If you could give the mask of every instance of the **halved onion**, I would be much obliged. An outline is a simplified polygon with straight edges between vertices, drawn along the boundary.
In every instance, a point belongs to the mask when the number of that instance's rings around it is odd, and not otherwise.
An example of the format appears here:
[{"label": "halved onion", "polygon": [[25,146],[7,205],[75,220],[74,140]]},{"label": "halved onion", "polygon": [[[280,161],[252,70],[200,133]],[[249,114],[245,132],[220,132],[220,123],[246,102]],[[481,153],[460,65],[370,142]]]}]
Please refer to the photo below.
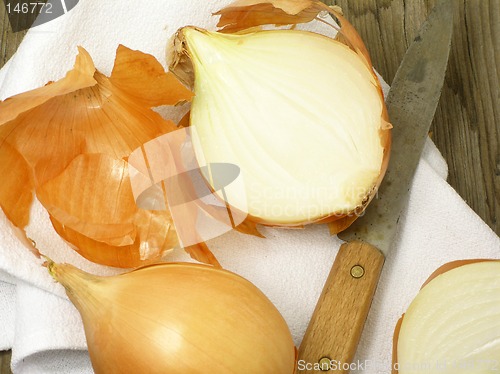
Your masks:
[{"label": "halved onion", "polygon": [[478,261],[461,261],[448,264],[438,270],[424,286],[411,304],[396,328],[394,348],[394,373],[430,374],[434,373],[449,374],[457,374],[461,373],[474,374],[492,373],[500,370],[500,261],[476,260]]},{"label": "halved onion", "polygon": [[[351,26],[342,18],[342,42],[314,33],[295,30],[255,30],[254,26],[266,23],[287,24],[311,20],[323,9],[341,17],[338,12],[317,1],[240,1],[219,12],[224,32],[213,32],[193,27],[186,27],[179,30],[174,41],[174,52],[170,69],[188,84],[193,80],[194,95],[190,118],[196,155],[200,164],[229,163],[240,167],[246,193],[228,188],[218,196],[234,207],[249,214],[249,219],[255,222],[278,226],[301,226],[308,223],[336,221],[333,232],[346,228],[362,212],[377,190],[387,167],[390,143],[390,127],[379,82],[372,68],[364,46]],[[218,182],[207,178],[212,187]]]}]

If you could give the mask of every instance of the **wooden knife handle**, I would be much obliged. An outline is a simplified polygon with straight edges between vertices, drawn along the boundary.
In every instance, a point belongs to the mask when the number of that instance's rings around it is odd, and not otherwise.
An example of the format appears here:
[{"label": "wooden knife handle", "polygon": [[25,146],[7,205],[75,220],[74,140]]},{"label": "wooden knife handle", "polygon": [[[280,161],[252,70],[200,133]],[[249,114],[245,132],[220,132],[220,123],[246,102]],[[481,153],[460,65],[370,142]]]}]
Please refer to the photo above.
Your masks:
[{"label": "wooden knife handle", "polygon": [[299,350],[297,370],[298,373],[320,373],[325,372],[350,373],[346,366],[352,362],[372,300],[378,281],[384,261],[384,256],[375,246],[359,241],[353,241],[342,245],[336,258],[319,299]]}]

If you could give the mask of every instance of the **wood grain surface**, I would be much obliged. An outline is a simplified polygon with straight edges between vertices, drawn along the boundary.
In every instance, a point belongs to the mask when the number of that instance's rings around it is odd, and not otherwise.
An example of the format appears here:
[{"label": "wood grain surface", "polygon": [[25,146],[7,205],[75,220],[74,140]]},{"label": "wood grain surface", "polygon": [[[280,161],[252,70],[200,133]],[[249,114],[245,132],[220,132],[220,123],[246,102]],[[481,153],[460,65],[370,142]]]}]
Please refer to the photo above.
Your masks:
[{"label": "wood grain surface", "polygon": [[[448,71],[442,96],[436,113],[431,136],[448,163],[449,169],[449,182],[472,208],[496,233],[500,233],[500,129],[500,0],[455,0],[454,34]],[[374,65],[389,84],[392,80],[405,52],[436,0],[324,0],[329,4],[336,4],[342,7],[346,16],[359,31],[371,54]],[[0,3],[0,19],[2,31],[0,47],[0,67],[11,57],[24,36],[24,32],[12,33],[3,7]],[[0,353],[0,374],[9,374],[10,353]]]}]

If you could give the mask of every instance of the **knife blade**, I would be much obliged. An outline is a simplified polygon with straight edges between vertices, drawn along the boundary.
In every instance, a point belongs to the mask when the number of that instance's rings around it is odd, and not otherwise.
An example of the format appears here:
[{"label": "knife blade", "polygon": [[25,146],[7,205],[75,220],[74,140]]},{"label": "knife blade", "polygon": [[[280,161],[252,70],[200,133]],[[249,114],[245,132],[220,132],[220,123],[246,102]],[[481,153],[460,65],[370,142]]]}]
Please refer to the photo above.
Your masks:
[{"label": "knife blade", "polygon": [[393,125],[391,155],[387,172],[376,196],[367,209],[364,216],[355,221],[351,227],[338,236],[347,242],[342,245],[321,294],[299,350],[298,373],[328,371],[348,373],[357,347],[384,261],[390,250],[396,234],[399,217],[406,203],[412,179],[440,97],[445,75],[451,42],[453,0],[441,0],[435,7],[407,51],[393,81],[386,103],[390,120]]}]

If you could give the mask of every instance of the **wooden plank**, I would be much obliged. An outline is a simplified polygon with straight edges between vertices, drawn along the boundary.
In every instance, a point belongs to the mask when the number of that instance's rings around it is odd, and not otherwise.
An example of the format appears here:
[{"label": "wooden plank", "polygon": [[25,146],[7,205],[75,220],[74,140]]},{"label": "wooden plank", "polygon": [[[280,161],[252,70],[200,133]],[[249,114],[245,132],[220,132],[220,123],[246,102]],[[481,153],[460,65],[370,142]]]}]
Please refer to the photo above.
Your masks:
[{"label": "wooden plank", "polygon": [[0,68],[7,62],[17,49],[27,31],[13,32],[10,26],[9,21],[3,1],[0,4],[0,24],[2,35],[1,33],[0,48]]},{"label": "wooden plank", "polygon": [[11,351],[0,351],[0,374],[12,374],[10,369],[11,355]]}]

